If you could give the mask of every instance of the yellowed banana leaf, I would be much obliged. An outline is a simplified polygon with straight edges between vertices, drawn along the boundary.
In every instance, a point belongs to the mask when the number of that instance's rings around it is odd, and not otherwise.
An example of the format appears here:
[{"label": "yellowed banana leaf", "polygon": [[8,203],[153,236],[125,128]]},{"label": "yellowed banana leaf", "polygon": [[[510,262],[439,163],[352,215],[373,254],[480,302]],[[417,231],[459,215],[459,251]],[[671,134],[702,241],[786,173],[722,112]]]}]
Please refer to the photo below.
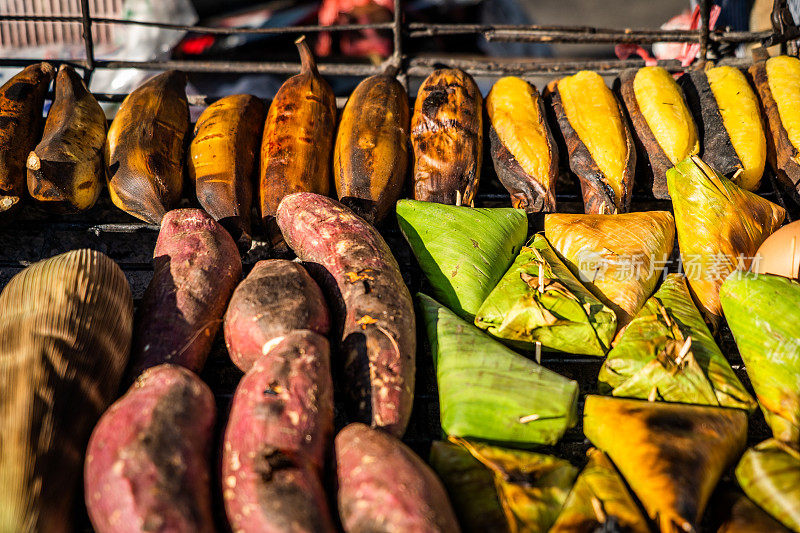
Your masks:
[{"label": "yellowed banana leaf", "polygon": [[739,187],[707,165],[698,156],[691,156],[667,171],[667,183],[672,202],[683,268],[696,303],[713,329],[717,327],[722,311],[719,299],[719,289],[729,273],[736,269],[745,270],[750,268],[752,260],[763,241],[780,226],[785,216],[785,210],[781,207]]},{"label": "yellowed banana leaf", "polygon": [[481,306],[475,318],[476,325],[513,346],[528,350],[534,349],[537,340],[545,350],[588,355],[603,356],[608,350],[616,330],[616,315],[582,285],[558,257],[544,236],[536,234],[522,250],[512,265]]},{"label": "yellowed banana leaf", "polygon": [[747,433],[747,414],[738,409],[647,401],[591,395],[586,398],[584,413],[584,434],[594,445],[608,454],[652,519],[656,521],[662,533],[681,531],[696,531],[709,498],[721,475],[739,456],[745,445]]},{"label": "yellowed banana leaf", "polygon": [[672,215],[664,210],[610,215],[552,214],[545,215],[545,236],[570,269],[589,290],[617,314],[617,327],[621,328],[631,320],[654,290],[673,248],[675,233],[675,227]]},{"label": "yellowed banana leaf", "polygon": [[617,396],[685,403],[742,408],[752,412],[756,407],[756,402],[746,391],[717,345],[690,296],[683,274],[669,274],[655,295],[648,300],[631,323],[622,331],[602,367],[598,378],[600,392]]},{"label": "yellowed banana leaf", "polygon": [[605,526],[612,531],[623,531],[627,533],[650,533],[650,528],[647,520],[627,488],[622,478],[605,453],[593,448],[588,451],[589,461],[578,477],[558,518],[548,533],[594,533]]},{"label": "yellowed banana leaf", "polygon": [[758,506],[740,491],[728,490],[713,497],[709,507],[709,513],[713,513],[715,519],[713,523],[718,526],[715,533],[791,533],[791,531]]},{"label": "yellowed banana leaf", "polygon": [[791,530],[800,533],[800,448],[774,439],[769,439],[746,451],[736,468],[736,478],[746,495],[758,505]]}]

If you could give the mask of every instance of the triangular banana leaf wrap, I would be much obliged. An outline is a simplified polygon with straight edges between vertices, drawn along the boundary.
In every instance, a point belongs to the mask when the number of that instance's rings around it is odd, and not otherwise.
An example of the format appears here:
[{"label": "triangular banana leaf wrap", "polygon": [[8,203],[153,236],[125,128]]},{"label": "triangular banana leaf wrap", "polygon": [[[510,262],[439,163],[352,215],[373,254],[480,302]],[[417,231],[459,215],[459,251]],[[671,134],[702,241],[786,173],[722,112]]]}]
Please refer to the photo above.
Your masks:
[{"label": "triangular banana leaf wrap", "polygon": [[650,533],[650,528],[647,520],[627,488],[622,478],[605,453],[593,448],[588,451],[589,461],[579,475],[555,523],[548,533],[594,533],[605,524],[616,524],[616,530],[611,526],[611,531],[623,531],[627,533]]},{"label": "triangular banana leaf wrap", "polygon": [[674,219],[668,211],[652,211],[611,215],[545,214],[545,237],[577,278],[584,283],[589,290],[617,314],[617,327],[621,328],[631,320],[653,291],[673,249],[675,230]]},{"label": "triangular banana leaf wrap", "polygon": [[760,274],[756,277],[735,272],[724,283],[720,291],[720,298],[726,319],[735,339],[759,403],[775,438],[797,445],[800,441],[800,283],[780,276]]},{"label": "triangular banana leaf wrap", "polygon": [[558,257],[544,236],[536,234],[523,248],[513,264],[484,302],[475,318],[475,325],[521,349],[533,349],[537,340],[545,350],[587,355],[602,356],[607,352],[616,330],[616,315],[585,288]]},{"label": "triangular banana leaf wrap", "polygon": [[683,274],[669,274],[655,295],[648,300],[631,323],[622,331],[602,367],[598,378],[600,392],[617,396],[685,403],[741,408],[752,412],[756,407],[756,402],[746,391],[715,342],[702,317],[693,302]]},{"label": "triangular banana leaf wrap", "polygon": [[696,156],[691,156],[667,171],[667,182],[673,206],[683,269],[686,274],[693,297],[707,320],[715,330],[722,312],[719,299],[719,289],[728,274],[737,269],[746,270],[750,268],[752,260],[763,241],[780,226],[785,216],[785,209],[737,186],[733,182],[717,173]]},{"label": "triangular banana leaf wrap", "polygon": [[715,531],[719,533],[791,533],[791,530],[784,526],[768,513],[758,506],[741,491],[732,488],[722,489],[718,488],[711,500],[707,514],[713,516],[709,524],[720,525]]},{"label": "triangular banana leaf wrap", "polygon": [[509,208],[475,208],[412,200],[399,200],[396,209],[398,222],[401,229],[429,282],[435,298],[463,318],[471,321],[485,299],[509,267],[525,241],[528,225],[525,210]]},{"label": "triangular banana leaf wrap", "polygon": [[578,383],[545,368],[509,349],[474,326],[461,320],[455,314],[426,295],[420,293],[417,297],[426,326],[437,377],[442,428],[450,436],[478,439],[513,445],[517,447],[531,447],[538,444],[554,444],[577,420]]},{"label": "triangular banana leaf wrap", "polygon": [[747,496],[776,519],[793,531],[800,533],[800,448],[773,439],[769,439],[746,451],[737,466],[735,472],[737,480]]},{"label": "triangular banana leaf wrap", "polygon": [[[443,480],[465,531],[504,531],[524,533],[536,533],[547,530],[553,525],[568,495],[577,474],[577,469],[567,461],[553,456],[534,452],[508,449],[452,437],[450,443],[433,443],[431,462]],[[477,509],[487,510],[496,521],[499,509],[502,517],[501,524],[487,524],[485,518],[477,515]],[[470,523],[472,518],[478,523]]]}]

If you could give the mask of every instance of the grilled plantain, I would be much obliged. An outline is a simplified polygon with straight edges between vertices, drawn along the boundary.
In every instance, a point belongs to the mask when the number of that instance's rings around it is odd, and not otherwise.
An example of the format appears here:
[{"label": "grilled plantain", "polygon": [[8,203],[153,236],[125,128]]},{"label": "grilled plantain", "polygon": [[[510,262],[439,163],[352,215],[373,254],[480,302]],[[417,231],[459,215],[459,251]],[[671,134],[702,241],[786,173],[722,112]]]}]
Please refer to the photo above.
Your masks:
[{"label": "grilled plantain", "polygon": [[593,71],[582,71],[574,75],[559,80],[551,92],[551,102],[569,153],[569,167],[580,180],[586,214],[615,214],[629,211],[636,161],[636,152],[631,134],[619,102],[600,76]]},{"label": "grilled plantain", "polygon": [[184,73],[173,70],[154,76],[128,95],[121,105],[109,129],[105,149],[109,190],[113,203],[122,210],[149,223],[159,224],[163,215],[177,204],[181,197],[183,182],[184,140],[190,126],[188,104],[185,92],[186,78]]},{"label": "grilled plantain", "polygon": [[190,145],[187,165],[191,180],[195,183],[197,199],[202,207],[231,233],[241,249],[249,249],[251,241],[251,219],[253,179],[259,142],[264,124],[265,106],[261,100],[251,95],[232,95],[221,99],[208,107],[200,116],[196,122],[193,139]]},{"label": "grilled plantain", "polygon": [[25,162],[28,154],[35,146],[41,132],[43,106],[46,93],[55,73],[54,67],[47,63],[39,63],[27,67],[9,80],[0,89],[0,215],[17,206],[24,195],[26,187]]},{"label": "grilled plantain", "polygon": [[448,204],[471,205],[478,187],[482,160],[483,139],[482,116],[482,96],[472,77],[459,69],[439,69],[430,74],[419,88],[411,124],[411,139],[414,155],[414,199]]},{"label": "grilled plantain", "polygon": [[505,77],[495,83],[486,99],[486,107],[491,122],[490,133],[491,151],[496,172],[501,182],[510,193],[513,207],[524,209],[529,212],[552,212],[556,210],[555,187],[558,171],[558,150],[547,122],[543,101],[535,86],[517,77]]},{"label": "grilled plantain", "polygon": [[46,120],[42,139],[27,157],[27,184],[29,193],[33,199],[49,209],[59,212],[73,212],[86,210],[92,207],[98,198],[105,175],[105,166],[103,162],[103,148],[106,138],[106,118],[104,112],[94,97],[87,89],[80,76],[69,66],[63,64],[58,71],[55,88],[55,97]]},{"label": "grilled plantain", "polygon": [[330,163],[336,114],[335,98],[331,86],[319,75],[312,52],[302,36],[296,43],[301,59],[301,72],[286,81],[275,96],[267,115],[261,147],[260,190],[261,215],[274,241],[281,241],[280,233],[274,219],[278,205],[284,196],[297,192],[311,192],[327,195],[330,189]]},{"label": "grilled plantain", "polygon": [[334,172],[337,194],[341,202],[372,223],[379,223],[392,208],[401,194],[408,163],[408,141],[409,113],[408,95],[403,87],[394,77],[387,75],[376,75],[363,80],[349,98],[341,116],[334,152]]}]

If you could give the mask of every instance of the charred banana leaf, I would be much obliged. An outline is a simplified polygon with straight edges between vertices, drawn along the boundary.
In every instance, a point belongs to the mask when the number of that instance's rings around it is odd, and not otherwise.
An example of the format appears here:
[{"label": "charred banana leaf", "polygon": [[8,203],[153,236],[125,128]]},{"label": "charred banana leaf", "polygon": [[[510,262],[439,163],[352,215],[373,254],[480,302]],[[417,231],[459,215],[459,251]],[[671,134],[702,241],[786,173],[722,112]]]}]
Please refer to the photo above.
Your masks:
[{"label": "charred banana leaf", "polygon": [[715,522],[720,524],[716,533],[791,533],[791,531],[758,506],[750,499],[739,491],[729,490],[719,496],[715,496],[709,506],[709,512],[715,516]]},{"label": "charred banana leaf", "polygon": [[440,69],[433,72],[425,79],[418,91],[411,123],[411,140],[414,157],[414,199],[454,205],[471,205],[477,192],[482,162],[483,138],[482,115],[482,97],[478,87],[470,75],[458,69]]},{"label": "charred banana leaf", "polygon": [[159,224],[165,213],[176,205],[181,197],[183,184],[184,140],[190,128],[188,104],[185,92],[186,75],[178,71],[168,71],[153,77],[128,95],[121,105],[109,129],[105,149],[109,192],[114,205],[135,217],[153,224]]},{"label": "charred banana leaf", "polygon": [[55,88],[55,98],[47,116],[42,139],[27,157],[27,183],[29,195],[42,206],[55,211],[66,212],[84,211],[92,207],[100,194],[101,185],[105,180],[105,166],[103,160],[103,149],[106,139],[106,115],[94,97],[87,89],[82,80],[70,66],[62,65],[58,72]]}]

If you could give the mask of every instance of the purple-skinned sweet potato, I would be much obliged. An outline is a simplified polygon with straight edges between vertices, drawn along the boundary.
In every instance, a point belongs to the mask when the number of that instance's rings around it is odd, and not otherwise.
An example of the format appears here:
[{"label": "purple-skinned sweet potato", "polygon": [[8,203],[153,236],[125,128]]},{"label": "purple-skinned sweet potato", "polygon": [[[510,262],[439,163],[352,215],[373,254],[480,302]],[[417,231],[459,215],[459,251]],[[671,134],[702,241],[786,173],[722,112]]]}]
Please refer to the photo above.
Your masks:
[{"label": "purple-skinned sweet potato", "polygon": [[240,382],[234,397],[224,439],[222,461],[222,486],[226,512],[232,529],[237,532],[320,532],[335,531],[320,477],[333,431],[333,388],[330,370],[329,344],[325,338],[310,330],[290,332],[268,353],[256,361]]},{"label": "purple-skinned sweet potato", "polygon": [[348,533],[370,533],[404,531],[458,533],[459,526],[443,484],[429,466],[403,443],[385,432],[371,428],[363,424],[353,423],[341,430],[335,440],[338,486],[338,508],[343,528]]},{"label": "purple-skinned sweet potato", "polygon": [[234,364],[244,372],[248,371],[255,361],[267,353],[291,331],[307,329],[326,336],[330,329],[330,318],[325,300],[321,290],[302,265],[296,262],[278,259],[258,261],[233,293],[224,320],[224,335],[229,354]]},{"label": "purple-skinned sweet potato", "polygon": [[146,370],[124,396],[111,406],[94,429],[87,451],[84,472],[85,504],[96,533],[159,532],[211,532],[215,530],[212,517],[210,483],[210,453],[216,411],[213,394],[204,382],[193,373],[180,366],[164,364]]},{"label": "purple-skinned sweet potato", "polygon": [[340,317],[341,347],[347,389],[350,393],[349,404],[352,417],[400,436],[405,432],[412,408],[415,372],[416,334],[412,299],[390,249],[377,230],[337,201],[312,193],[295,193],[284,198],[278,208],[277,221],[286,242],[301,260],[317,266],[314,272],[324,276],[323,289],[329,290],[329,302],[336,302],[341,308],[336,315]]},{"label": "purple-skinned sweet potato", "polygon": [[154,274],[137,311],[131,355],[131,381],[147,368],[164,363],[178,364],[197,372],[202,370],[231,295],[242,274],[241,258],[235,242],[228,232],[208,214],[198,209],[178,209],[169,212],[164,216],[154,252]]}]

